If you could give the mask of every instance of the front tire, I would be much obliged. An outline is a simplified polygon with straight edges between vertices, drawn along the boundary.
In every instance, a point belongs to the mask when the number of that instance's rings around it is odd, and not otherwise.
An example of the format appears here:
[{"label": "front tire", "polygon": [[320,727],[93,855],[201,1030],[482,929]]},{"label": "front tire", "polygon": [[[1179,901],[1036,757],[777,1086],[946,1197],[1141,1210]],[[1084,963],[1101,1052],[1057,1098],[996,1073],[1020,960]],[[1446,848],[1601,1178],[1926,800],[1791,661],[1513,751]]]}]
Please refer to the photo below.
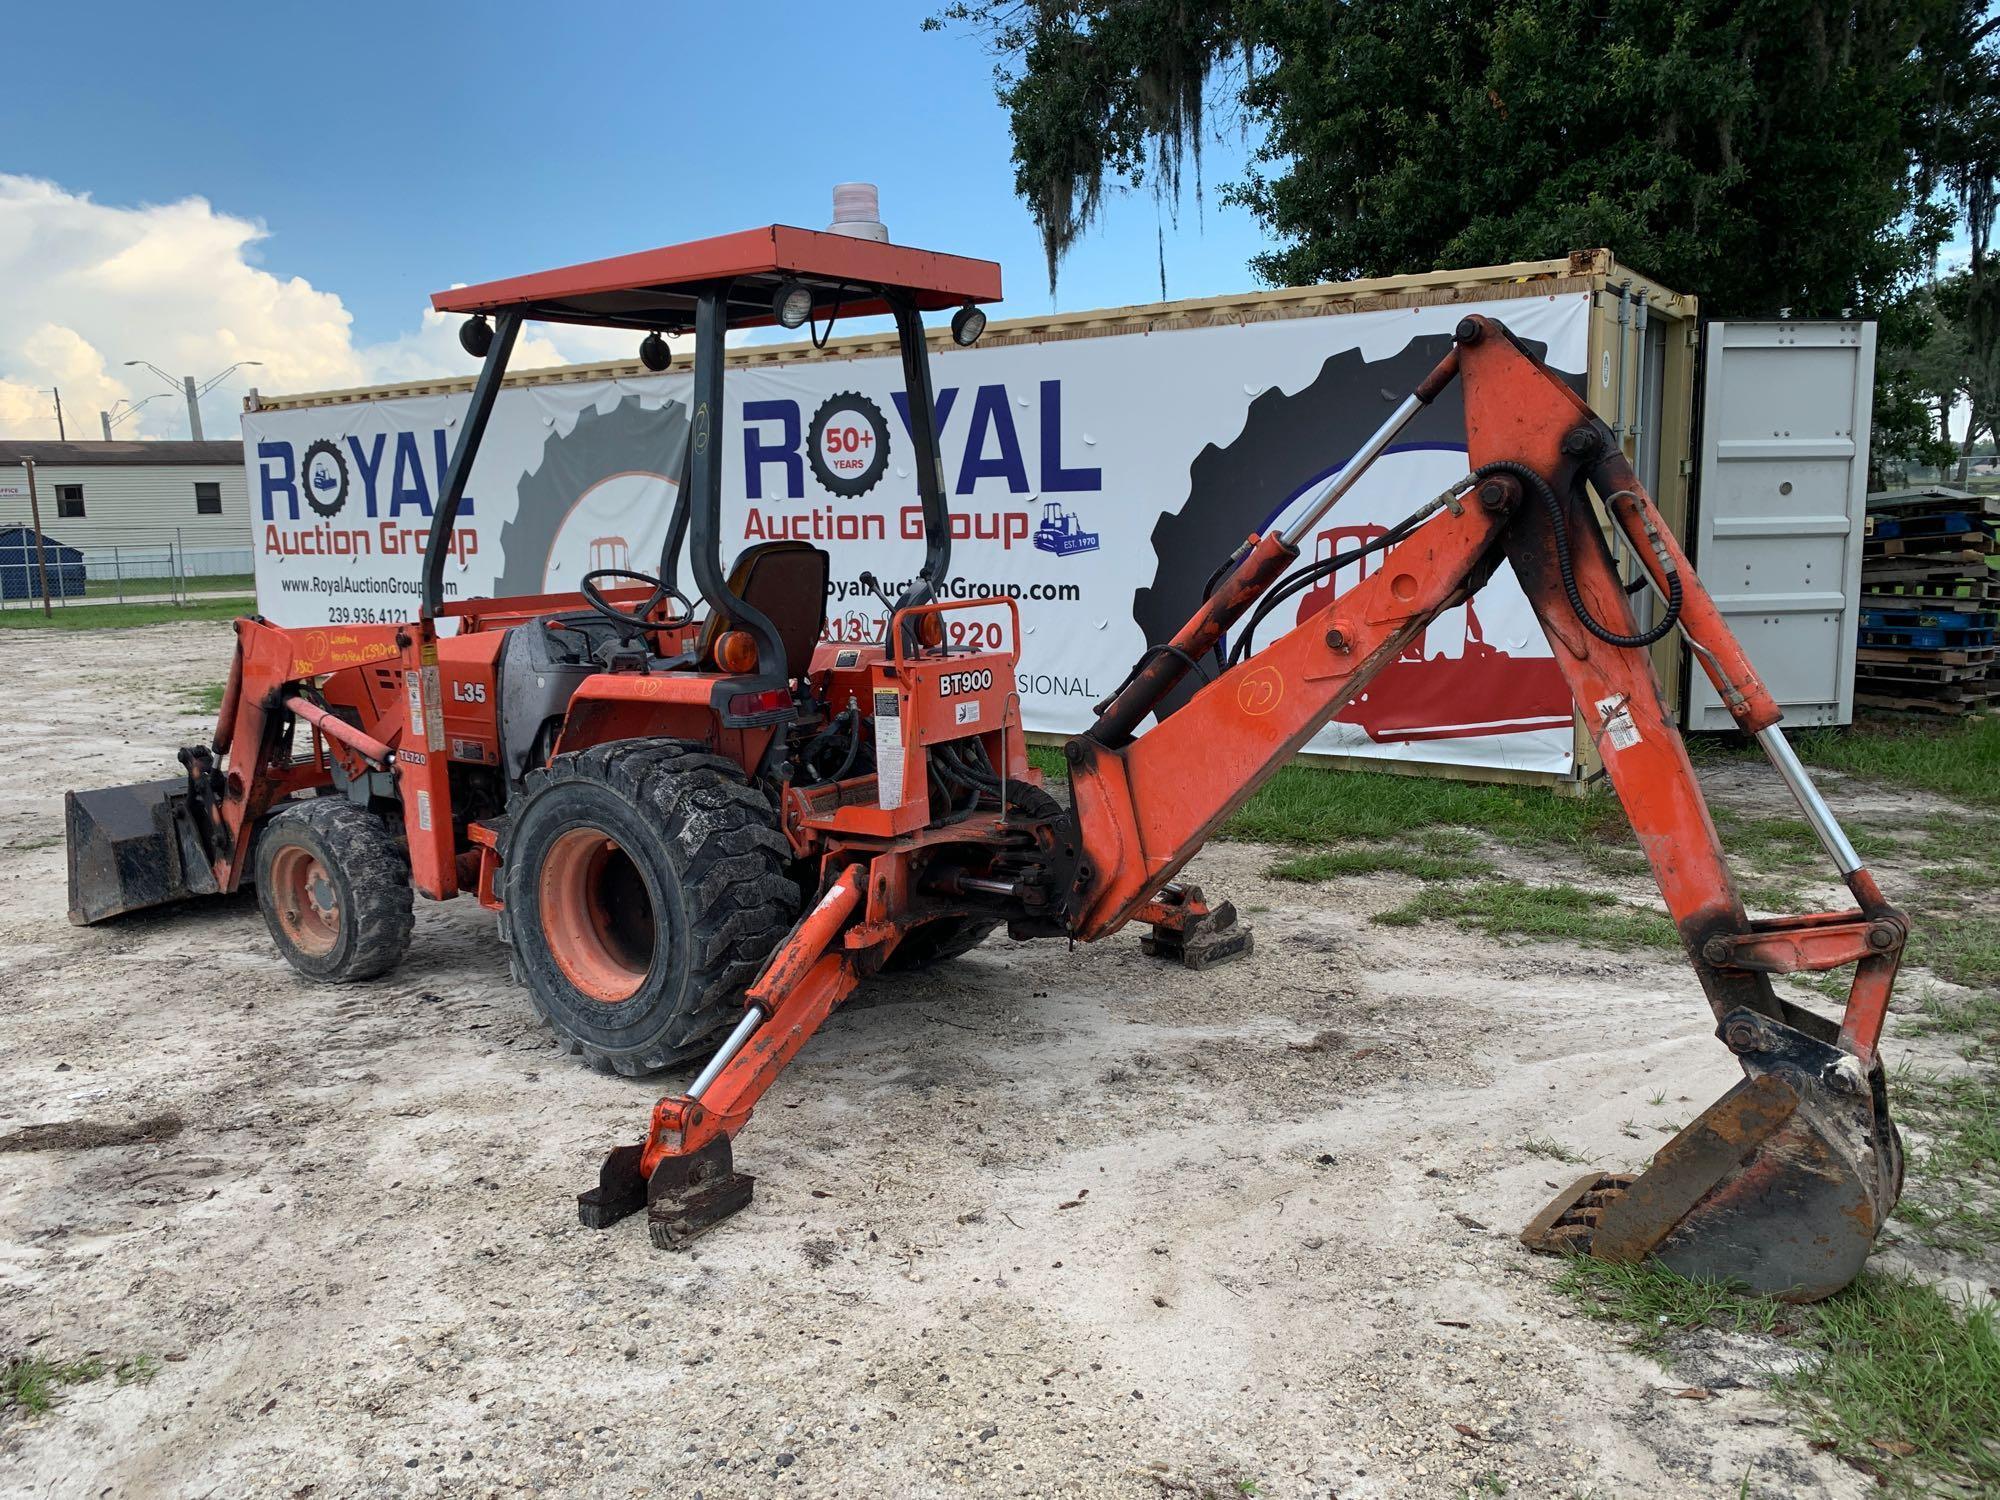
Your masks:
[{"label": "front tire", "polygon": [[703,1051],[709,1038],[738,1019],[741,994],[794,922],[801,896],[784,872],[791,853],[767,798],[749,785],[738,765],[688,741],[651,739],[616,742],[557,757],[526,778],[527,795],[512,818],[501,851],[505,908],[501,923],[518,979],[566,1049],[596,1069],[634,1076],[656,1073]]},{"label": "front tire", "polygon": [[394,968],[407,950],[414,926],[409,860],[382,820],[343,798],[320,798],[287,806],[268,819],[258,835],[255,870],[258,901],[274,942],[293,969],[321,983],[345,983],[377,978]]}]

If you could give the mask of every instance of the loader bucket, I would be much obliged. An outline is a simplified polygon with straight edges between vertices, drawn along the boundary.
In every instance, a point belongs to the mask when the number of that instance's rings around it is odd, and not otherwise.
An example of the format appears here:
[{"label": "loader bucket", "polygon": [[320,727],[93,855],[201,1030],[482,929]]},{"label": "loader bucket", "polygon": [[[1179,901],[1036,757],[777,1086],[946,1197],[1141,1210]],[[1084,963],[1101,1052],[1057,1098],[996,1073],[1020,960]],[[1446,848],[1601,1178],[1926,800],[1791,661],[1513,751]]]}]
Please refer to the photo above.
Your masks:
[{"label": "loader bucket", "polygon": [[1817,1301],[1845,1287],[1858,1274],[1902,1189],[1902,1145],[1888,1114],[1880,1064],[1865,1072],[1857,1058],[1832,1042],[1745,1009],[1728,1016],[1719,1031],[1743,1060],[1746,1077],[1666,1145],[1637,1177],[1592,1173],[1561,1192],[1521,1234],[1531,1249],[1585,1254],[1617,1264],[1653,1258],[1683,1276],[1733,1283],[1750,1292],[1793,1302]]},{"label": "loader bucket", "polygon": [[184,776],[65,795],[70,922],[84,926],[124,913],[218,891],[219,887],[188,803],[188,782]]}]

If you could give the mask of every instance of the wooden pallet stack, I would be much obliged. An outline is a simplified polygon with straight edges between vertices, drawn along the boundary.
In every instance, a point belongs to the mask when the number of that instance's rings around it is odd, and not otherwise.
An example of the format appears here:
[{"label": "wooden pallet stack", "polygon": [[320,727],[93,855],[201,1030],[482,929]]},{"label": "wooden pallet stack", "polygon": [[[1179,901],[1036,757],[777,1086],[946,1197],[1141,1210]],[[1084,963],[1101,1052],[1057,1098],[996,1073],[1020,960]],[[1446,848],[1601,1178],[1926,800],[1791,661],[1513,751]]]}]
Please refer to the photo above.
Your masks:
[{"label": "wooden pallet stack", "polygon": [[2000,571],[1992,565],[2000,523],[2000,498],[1940,487],[1877,494],[1868,499],[1855,696],[1858,709],[1957,716],[1988,712],[2000,691],[2000,671],[1996,671],[1996,629],[2000,627]]}]

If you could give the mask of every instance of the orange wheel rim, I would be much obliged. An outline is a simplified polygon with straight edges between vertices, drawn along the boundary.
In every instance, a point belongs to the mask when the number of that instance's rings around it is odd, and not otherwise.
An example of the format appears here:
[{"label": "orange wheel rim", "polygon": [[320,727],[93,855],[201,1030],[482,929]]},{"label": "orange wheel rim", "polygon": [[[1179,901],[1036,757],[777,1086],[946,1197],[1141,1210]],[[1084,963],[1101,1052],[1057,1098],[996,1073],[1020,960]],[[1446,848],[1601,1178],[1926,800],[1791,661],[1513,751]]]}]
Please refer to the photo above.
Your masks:
[{"label": "orange wheel rim", "polygon": [[616,1004],[633,996],[651,969],[657,935],[651,899],[644,880],[630,856],[602,830],[577,827],[556,838],[542,865],[538,887],[541,925],[553,960],[566,978],[582,995],[604,1004]]},{"label": "orange wheel rim", "polygon": [[321,957],[333,949],[340,934],[341,912],[338,891],[324,865],[307,848],[290,843],[279,850],[272,862],[270,876],[279,924],[288,942],[301,952]]}]

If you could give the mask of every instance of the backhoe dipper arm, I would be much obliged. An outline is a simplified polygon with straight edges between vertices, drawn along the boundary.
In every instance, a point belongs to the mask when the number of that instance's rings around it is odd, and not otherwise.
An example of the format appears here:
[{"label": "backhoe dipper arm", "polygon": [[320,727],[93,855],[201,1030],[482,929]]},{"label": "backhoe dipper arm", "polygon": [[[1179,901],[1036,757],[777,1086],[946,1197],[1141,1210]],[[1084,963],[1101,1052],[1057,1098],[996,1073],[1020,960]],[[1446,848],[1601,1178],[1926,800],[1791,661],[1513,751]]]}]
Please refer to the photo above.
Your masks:
[{"label": "backhoe dipper arm", "polygon": [[[1065,912],[1074,938],[1099,939],[1140,914],[1213,832],[1443,610],[1468,600],[1504,560],[1513,566],[1636,832],[1726,1042],[1742,1061],[1747,1079],[1666,1148],[1636,1185],[1622,1179],[1561,1220],[1565,1244],[1626,1260],[1657,1252],[1679,1268],[1740,1277],[1763,1290],[1821,1296],[1851,1279],[1900,1188],[1900,1159],[1875,1052],[1907,924],[1885,901],[1782,739],[1775,705],[1606,428],[1559,378],[1489,318],[1462,321],[1455,349],[1424,384],[1432,396],[1455,374],[1462,381],[1471,476],[1414,516],[1379,568],[1267,646],[1206,682],[1178,711],[1134,739],[1130,732],[1220,637],[1215,618],[1241,615],[1285,568],[1257,566],[1283,551],[1284,539],[1255,538],[1171,651],[1151,653],[1093,730],[1067,744],[1074,808],[1064,841],[1074,866]],[[1738,723],[1762,742],[1846,879],[1860,910],[1759,921],[1747,917],[1645,647],[1677,622]],[[1662,626],[1641,633],[1583,485],[1588,479],[1637,550],[1668,607]],[[1856,967],[1840,1028],[1774,993],[1770,973]],[[1373,455],[1415,407],[1412,397],[1356,459]]]}]

